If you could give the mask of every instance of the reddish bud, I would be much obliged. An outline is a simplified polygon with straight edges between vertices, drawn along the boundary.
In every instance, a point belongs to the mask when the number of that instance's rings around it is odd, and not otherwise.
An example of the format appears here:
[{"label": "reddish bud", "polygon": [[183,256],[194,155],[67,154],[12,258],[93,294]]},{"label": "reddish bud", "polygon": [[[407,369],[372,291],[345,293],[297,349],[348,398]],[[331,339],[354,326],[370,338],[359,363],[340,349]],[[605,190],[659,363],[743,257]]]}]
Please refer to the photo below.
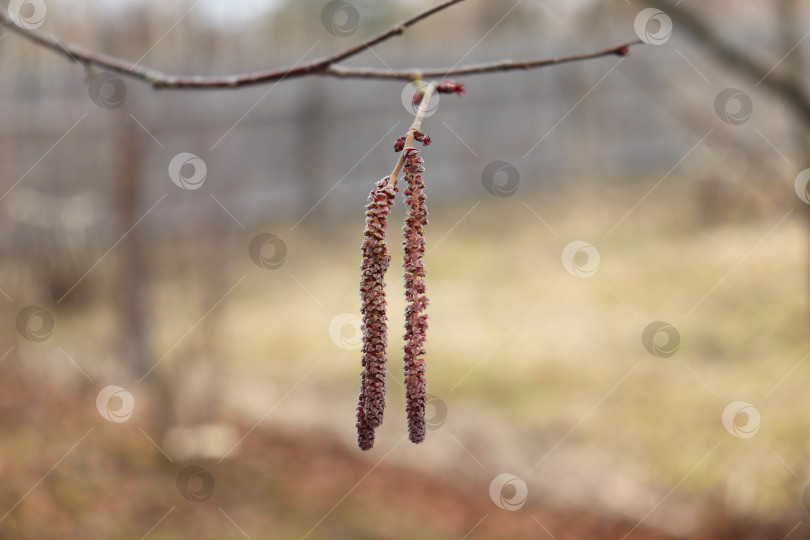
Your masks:
[{"label": "reddish bud", "polygon": [[449,79],[445,79],[438,84],[436,88],[439,93],[455,93],[460,96],[462,94],[466,92],[464,85],[456,82]]},{"label": "reddish bud", "polygon": [[629,55],[630,51],[630,47],[625,45],[615,50],[614,53],[619,56],[625,56]]},{"label": "reddish bud", "polygon": [[421,142],[426,146],[430,144],[431,142],[431,138],[424,133],[418,130],[414,132],[414,139],[417,141]]},{"label": "reddish bud", "polygon": [[[413,138],[415,141],[422,142],[424,146],[428,146],[432,142],[431,138],[421,131],[415,130],[414,133]],[[395,141],[394,148],[394,152],[400,152],[404,149],[406,141],[407,136],[401,136]]]}]

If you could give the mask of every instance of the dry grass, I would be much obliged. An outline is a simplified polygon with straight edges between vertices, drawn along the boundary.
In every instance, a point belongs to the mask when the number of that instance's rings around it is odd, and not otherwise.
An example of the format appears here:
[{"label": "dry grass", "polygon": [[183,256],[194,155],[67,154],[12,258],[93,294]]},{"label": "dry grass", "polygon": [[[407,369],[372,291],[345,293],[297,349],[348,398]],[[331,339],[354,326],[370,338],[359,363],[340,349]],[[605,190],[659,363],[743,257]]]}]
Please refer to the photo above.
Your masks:
[{"label": "dry grass", "polygon": [[[464,460],[455,467],[472,475],[483,474],[445,435],[464,440],[476,458],[491,467],[483,476],[509,469],[527,479],[547,477],[558,460],[568,457],[665,492],[682,481],[673,498],[712,495],[736,511],[798,516],[806,483],[810,397],[804,390],[810,362],[800,363],[810,347],[804,330],[808,320],[807,239],[798,210],[783,219],[790,207],[773,209],[754,219],[700,229],[692,203],[678,186],[664,185],[605,236],[647,188],[620,193],[553,195],[520,193],[513,198],[485,201],[461,219],[477,201],[432,210],[427,259],[431,323],[428,344],[428,389],[448,404],[449,420],[424,446],[399,449],[400,460],[414,462],[453,447]],[[328,426],[346,441],[353,440],[353,411],[359,376],[359,352],[337,348],[328,335],[330,322],[338,313],[357,313],[361,217],[326,240],[279,225],[269,228],[284,238],[290,251],[283,267],[272,272],[256,268],[242,251],[235,256],[214,292],[202,274],[161,281],[155,289],[155,355],[161,358],[227,289],[247,272],[247,277],[205,323],[173,350],[159,369],[185,377],[180,365],[209,364],[217,381],[226,380],[226,402],[257,417],[274,406],[270,419],[290,424]],[[401,381],[400,358],[402,307],[398,238],[391,236],[394,260],[390,282],[392,375]],[[752,403],[762,415],[760,431],[750,439],[734,439],[720,423],[724,407],[736,399]],[[562,248],[571,240],[585,240],[599,248],[600,268],[589,280],[570,276],[561,265]],[[680,348],[672,358],[658,358],[645,351],[640,338],[647,323],[667,320],[680,331]],[[387,448],[404,434],[403,391],[391,382],[386,424],[380,429],[380,448]],[[71,334],[89,369],[100,369],[107,342],[90,343],[88,332]],[[108,335],[104,309],[92,308],[64,318],[66,327],[85,328],[88,315],[98,320],[98,336]],[[555,457],[530,470],[549,451]],[[532,209],[553,228],[553,233],[533,215]],[[514,452],[503,454],[504,440]]]}]

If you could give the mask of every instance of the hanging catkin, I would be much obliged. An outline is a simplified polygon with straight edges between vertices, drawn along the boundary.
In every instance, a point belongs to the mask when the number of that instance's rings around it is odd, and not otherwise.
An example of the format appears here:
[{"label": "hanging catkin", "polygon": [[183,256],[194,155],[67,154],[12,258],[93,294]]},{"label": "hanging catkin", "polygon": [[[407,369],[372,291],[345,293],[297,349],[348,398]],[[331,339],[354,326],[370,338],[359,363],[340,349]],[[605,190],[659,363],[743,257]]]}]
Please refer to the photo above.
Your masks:
[{"label": "hanging catkin", "polygon": [[415,147],[403,150],[406,154],[404,163],[405,199],[408,210],[403,229],[404,268],[405,296],[408,303],[405,309],[404,377],[406,393],[406,407],[410,440],[416,444],[425,440],[425,411],[426,393],[425,370],[425,345],[428,316],[424,312],[429,301],[426,295],[424,258],[425,246],[424,228],[427,224],[426,198],[421,173],[424,172],[423,161]]},{"label": "hanging catkin", "polygon": [[361,311],[363,317],[362,378],[357,414],[358,444],[363,449],[371,449],[374,439],[374,429],[382,423],[385,404],[385,381],[387,357],[386,352],[387,340],[386,307],[384,275],[390,263],[390,257],[385,241],[388,216],[392,207],[397,189],[396,180],[392,187],[388,186],[389,176],[379,181],[370,194],[366,208],[366,227],[364,231],[365,238],[362,246],[361,281],[360,288],[362,304]]},{"label": "hanging catkin", "polygon": [[407,212],[403,229],[403,260],[406,306],[405,310],[404,379],[409,438],[414,443],[424,442],[426,433],[425,414],[426,405],[425,346],[428,317],[424,312],[428,304],[426,292],[424,259],[425,251],[425,228],[428,222],[423,180],[424,162],[413,144],[415,140],[426,146],[431,143],[431,138],[419,130],[433,92],[462,94],[466,91],[463,85],[447,79],[440,82],[421,86],[412,99],[413,104],[419,106],[414,122],[406,135],[398,138],[394,144],[394,152],[402,152],[392,174],[379,181],[369,196],[366,212],[366,226],[364,234],[361,287],[363,331],[361,390],[357,410],[358,443],[361,449],[367,450],[373,447],[376,428],[381,425],[383,418],[385,391],[387,328],[384,275],[390,263],[385,237],[388,217],[397,191],[397,177],[402,169]]}]

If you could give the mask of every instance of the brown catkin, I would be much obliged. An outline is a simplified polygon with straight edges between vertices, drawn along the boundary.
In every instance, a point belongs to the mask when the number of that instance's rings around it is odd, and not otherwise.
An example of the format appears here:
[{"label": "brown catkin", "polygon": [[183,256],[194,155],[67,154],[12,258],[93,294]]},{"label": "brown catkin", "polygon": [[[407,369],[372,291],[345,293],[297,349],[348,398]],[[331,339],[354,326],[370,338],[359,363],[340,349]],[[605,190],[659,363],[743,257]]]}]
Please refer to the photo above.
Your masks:
[{"label": "brown catkin", "polygon": [[357,412],[357,417],[358,445],[361,450],[368,450],[373,447],[375,436],[374,428],[370,426],[366,420],[365,409],[365,370],[361,374],[361,387]]},{"label": "brown catkin", "polygon": [[418,149],[413,148],[405,148],[404,178],[407,185],[404,190],[408,210],[403,231],[405,296],[408,304],[405,310],[405,322],[404,369],[409,437],[413,443],[421,443],[425,437],[425,419],[426,393],[424,347],[428,323],[427,315],[423,313],[429,303],[426,294],[425,277],[426,273],[423,260],[425,249],[424,229],[427,224],[426,198],[421,174],[424,170]]},{"label": "brown catkin", "polygon": [[360,289],[362,302],[361,311],[363,317],[362,376],[357,416],[358,442],[361,449],[367,450],[373,446],[374,429],[382,423],[385,404],[385,381],[387,357],[386,352],[387,340],[386,307],[384,275],[390,263],[390,257],[385,242],[387,221],[397,190],[396,181],[392,187],[388,187],[389,176],[379,181],[369,195],[366,211],[366,225],[362,249],[361,280]]}]

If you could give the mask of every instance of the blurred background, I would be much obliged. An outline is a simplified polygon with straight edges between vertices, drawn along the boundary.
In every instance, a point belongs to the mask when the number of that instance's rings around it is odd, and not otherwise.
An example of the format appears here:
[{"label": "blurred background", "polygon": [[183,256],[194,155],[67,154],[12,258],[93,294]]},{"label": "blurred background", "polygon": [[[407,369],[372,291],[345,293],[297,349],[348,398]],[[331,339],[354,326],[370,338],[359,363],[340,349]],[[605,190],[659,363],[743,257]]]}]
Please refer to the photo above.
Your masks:
[{"label": "blurred background", "polygon": [[[413,121],[404,82],[310,77],[232,90],[203,91],[155,90],[141,82],[72,63],[0,26],[0,427],[0,536],[7,538],[313,538],[810,538],[808,375],[810,296],[808,204],[810,97],[804,70],[810,12],[799,0],[693,3],[536,0],[505,2],[467,0],[346,62],[379,69],[426,68],[591,52],[641,38],[633,53],[536,70],[465,77],[465,96],[443,95],[423,126],[434,142],[422,151],[431,221],[426,234],[430,325],[427,350],[429,436],[418,447],[407,442],[402,384],[401,199],[393,210],[389,235],[389,369],[386,419],[370,452],[357,449],[354,419],[360,370],[359,267],[366,196],[396,162],[392,146]],[[195,2],[32,0],[8,4],[12,17],[46,34],[171,74],[223,75],[301,63],[357,43],[435,2],[200,0]]]}]

